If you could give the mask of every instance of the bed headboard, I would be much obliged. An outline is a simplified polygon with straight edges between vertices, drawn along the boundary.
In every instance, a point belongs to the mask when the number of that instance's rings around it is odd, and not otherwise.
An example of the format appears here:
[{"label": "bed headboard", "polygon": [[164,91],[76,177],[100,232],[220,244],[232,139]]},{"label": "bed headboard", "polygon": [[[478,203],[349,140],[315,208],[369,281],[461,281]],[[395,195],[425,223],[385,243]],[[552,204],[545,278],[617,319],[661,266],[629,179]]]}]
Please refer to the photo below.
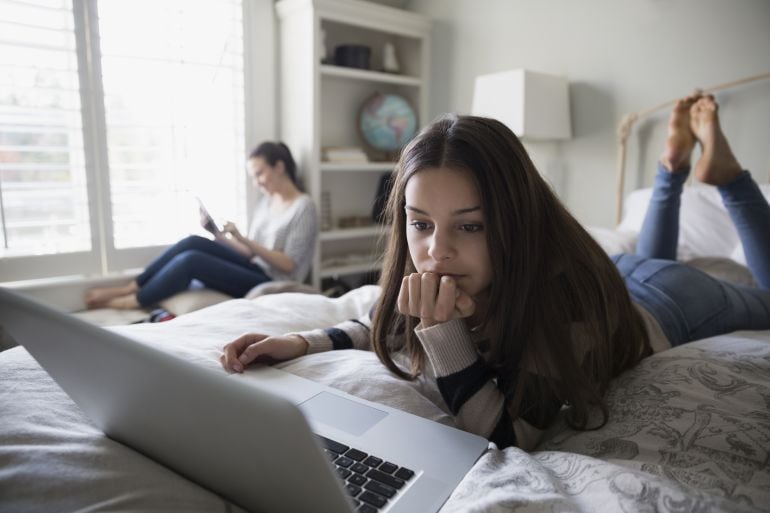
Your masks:
[{"label": "bed headboard", "polygon": [[[669,109],[676,103],[677,99],[673,99],[636,112],[626,114],[621,120],[617,129],[618,142],[616,188],[616,223],[620,223],[623,212],[623,203],[626,192],[627,175],[626,170],[626,165],[628,158],[628,142],[635,125],[639,122]],[[762,86],[761,97],[767,99],[767,91],[770,86],[770,71],[706,88],[700,89],[705,93],[713,94],[721,91],[737,93],[746,89],[746,85],[756,82],[767,81]],[[765,175],[763,167],[759,169],[753,169],[753,174],[757,180],[770,180],[770,167],[768,167]],[[637,171],[637,186],[641,186],[641,178]],[[763,149],[767,152],[770,148],[770,144]],[[766,140],[770,140],[770,132],[768,132]],[[769,157],[766,165],[770,165]],[[740,161],[741,156],[737,155]],[[721,116],[724,111],[720,111]]]}]

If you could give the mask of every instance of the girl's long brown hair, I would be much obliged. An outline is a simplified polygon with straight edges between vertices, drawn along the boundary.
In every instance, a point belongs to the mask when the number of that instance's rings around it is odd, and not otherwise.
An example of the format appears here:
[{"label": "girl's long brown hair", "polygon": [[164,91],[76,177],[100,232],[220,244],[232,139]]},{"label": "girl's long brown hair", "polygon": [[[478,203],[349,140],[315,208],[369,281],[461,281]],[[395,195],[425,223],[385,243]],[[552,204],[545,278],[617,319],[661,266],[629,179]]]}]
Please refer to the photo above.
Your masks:
[{"label": "girl's long brown hair", "polygon": [[[609,257],[566,209],[539,174],[518,138],[500,121],[480,117],[448,115],[427,126],[404,150],[393,174],[386,215],[390,226],[380,283],[382,291],[373,319],[373,348],[382,362],[393,372],[406,379],[413,379],[424,369],[425,353],[412,331],[420,319],[403,316],[398,312],[397,299],[403,276],[415,272],[406,241],[405,188],[410,177],[426,168],[447,168],[470,171],[475,181],[484,211],[486,238],[493,269],[493,280],[489,289],[488,307],[480,329],[490,339],[486,361],[495,370],[504,389],[512,418],[520,415],[524,396],[545,407],[547,397],[554,397],[571,406],[568,418],[573,426],[586,429],[592,406],[601,408],[605,422],[608,414],[602,398],[610,380],[650,353],[649,341],[640,315],[633,306],[623,280]],[[405,370],[395,363],[391,354],[402,349],[411,357],[411,369]],[[577,336],[573,328],[579,325],[582,336]],[[544,379],[531,379],[533,374]]]}]

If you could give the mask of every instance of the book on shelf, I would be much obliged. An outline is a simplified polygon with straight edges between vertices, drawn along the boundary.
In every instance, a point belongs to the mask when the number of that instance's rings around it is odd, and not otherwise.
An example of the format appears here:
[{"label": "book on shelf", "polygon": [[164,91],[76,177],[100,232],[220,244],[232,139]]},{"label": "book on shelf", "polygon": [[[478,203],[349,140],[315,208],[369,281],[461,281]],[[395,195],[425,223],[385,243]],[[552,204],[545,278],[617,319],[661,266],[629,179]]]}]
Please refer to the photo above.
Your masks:
[{"label": "book on shelf", "polygon": [[367,156],[361,147],[324,147],[322,150],[322,158],[325,162],[342,163],[366,163],[369,161]]}]

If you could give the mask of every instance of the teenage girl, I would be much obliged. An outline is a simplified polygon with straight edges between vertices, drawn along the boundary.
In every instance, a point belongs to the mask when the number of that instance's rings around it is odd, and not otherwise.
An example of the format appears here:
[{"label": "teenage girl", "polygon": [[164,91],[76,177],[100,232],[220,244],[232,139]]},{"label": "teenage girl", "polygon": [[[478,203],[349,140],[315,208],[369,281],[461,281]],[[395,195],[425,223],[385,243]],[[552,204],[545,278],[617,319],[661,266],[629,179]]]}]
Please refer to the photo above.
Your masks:
[{"label": "teenage girl", "polygon": [[152,262],[137,278],[124,286],[96,288],[88,291],[84,300],[89,308],[106,308],[129,309],[150,306],[187,289],[193,279],[199,280],[208,288],[241,298],[254,286],[273,280],[305,280],[311,266],[318,230],[316,210],[312,199],[299,188],[295,162],[288,147],[284,143],[264,142],[252,151],[247,161],[247,167],[253,183],[262,193],[256,205],[249,235],[245,237],[233,223],[227,223],[221,231],[214,229],[212,219],[202,215],[201,224],[214,235],[214,240],[198,236],[190,236],[173,245]]},{"label": "teenage girl", "polygon": [[[408,380],[423,372],[435,378],[444,400],[459,427],[493,440],[500,448],[515,445],[530,450],[563,406],[572,425],[581,429],[601,424],[590,413],[597,406],[608,419],[603,397],[610,380],[656,350],[736,329],[770,328],[770,208],[750,176],[738,166],[720,130],[713,98],[694,96],[681,101],[672,115],[669,137],[648,218],[639,244],[641,254],[610,258],[570,214],[540,176],[517,137],[501,123],[492,119],[450,115],[435,121],[405,148],[395,172],[388,210],[391,227],[380,283],[383,291],[371,315],[330,328],[282,336],[247,334],[226,345],[220,360],[227,371],[240,372],[252,361],[291,359],[311,352],[350,348],[374,350],[387,369]],[[704,148],[695,176],[719,187],[740,233],[751,269],[762,289],[746,289],[721,282],[673,260],[677,234],[678,200],[696,137]],[[398,365],[399,355],[407,355],[407,366]]]}]

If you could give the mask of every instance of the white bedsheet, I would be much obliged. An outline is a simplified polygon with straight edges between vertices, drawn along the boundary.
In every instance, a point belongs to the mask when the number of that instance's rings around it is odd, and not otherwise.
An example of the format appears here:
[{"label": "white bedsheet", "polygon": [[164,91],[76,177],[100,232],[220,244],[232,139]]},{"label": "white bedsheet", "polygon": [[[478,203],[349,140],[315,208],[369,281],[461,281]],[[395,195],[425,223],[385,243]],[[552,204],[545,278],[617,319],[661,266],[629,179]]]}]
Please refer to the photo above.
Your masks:
[{"label": "white bedsheet", "polygon": [[[612,418],[602,430],[577,433],[558,423],[538,452],[528,454],[516,448],[487,451],[444,506],[442,512],[559,511],[611,512],[622,511],[761,511],[770,506],[770,377],[770,331],[737,333],[691,344],[655,355],[616,380],[608,397]],[[101,434],[22,347],[0,353],[0,512],[102,511],[175,512],[241,511],[220,498]],[[280,333],[330,324],[365,313],[379,291],[374,287],[363,287],[335,301],[316,295],[280,294],[253,300],[233,300],[183,316],[170,322],[119,327],[114,330],[147,341],[201,365],[217,369],[220,346],[247,331]],[[425,382],[408,383],[389,374],[371,352],[338,351],[301,358],[283,365],[286,370],[445,424],[453,423],[434,386]]]}]

